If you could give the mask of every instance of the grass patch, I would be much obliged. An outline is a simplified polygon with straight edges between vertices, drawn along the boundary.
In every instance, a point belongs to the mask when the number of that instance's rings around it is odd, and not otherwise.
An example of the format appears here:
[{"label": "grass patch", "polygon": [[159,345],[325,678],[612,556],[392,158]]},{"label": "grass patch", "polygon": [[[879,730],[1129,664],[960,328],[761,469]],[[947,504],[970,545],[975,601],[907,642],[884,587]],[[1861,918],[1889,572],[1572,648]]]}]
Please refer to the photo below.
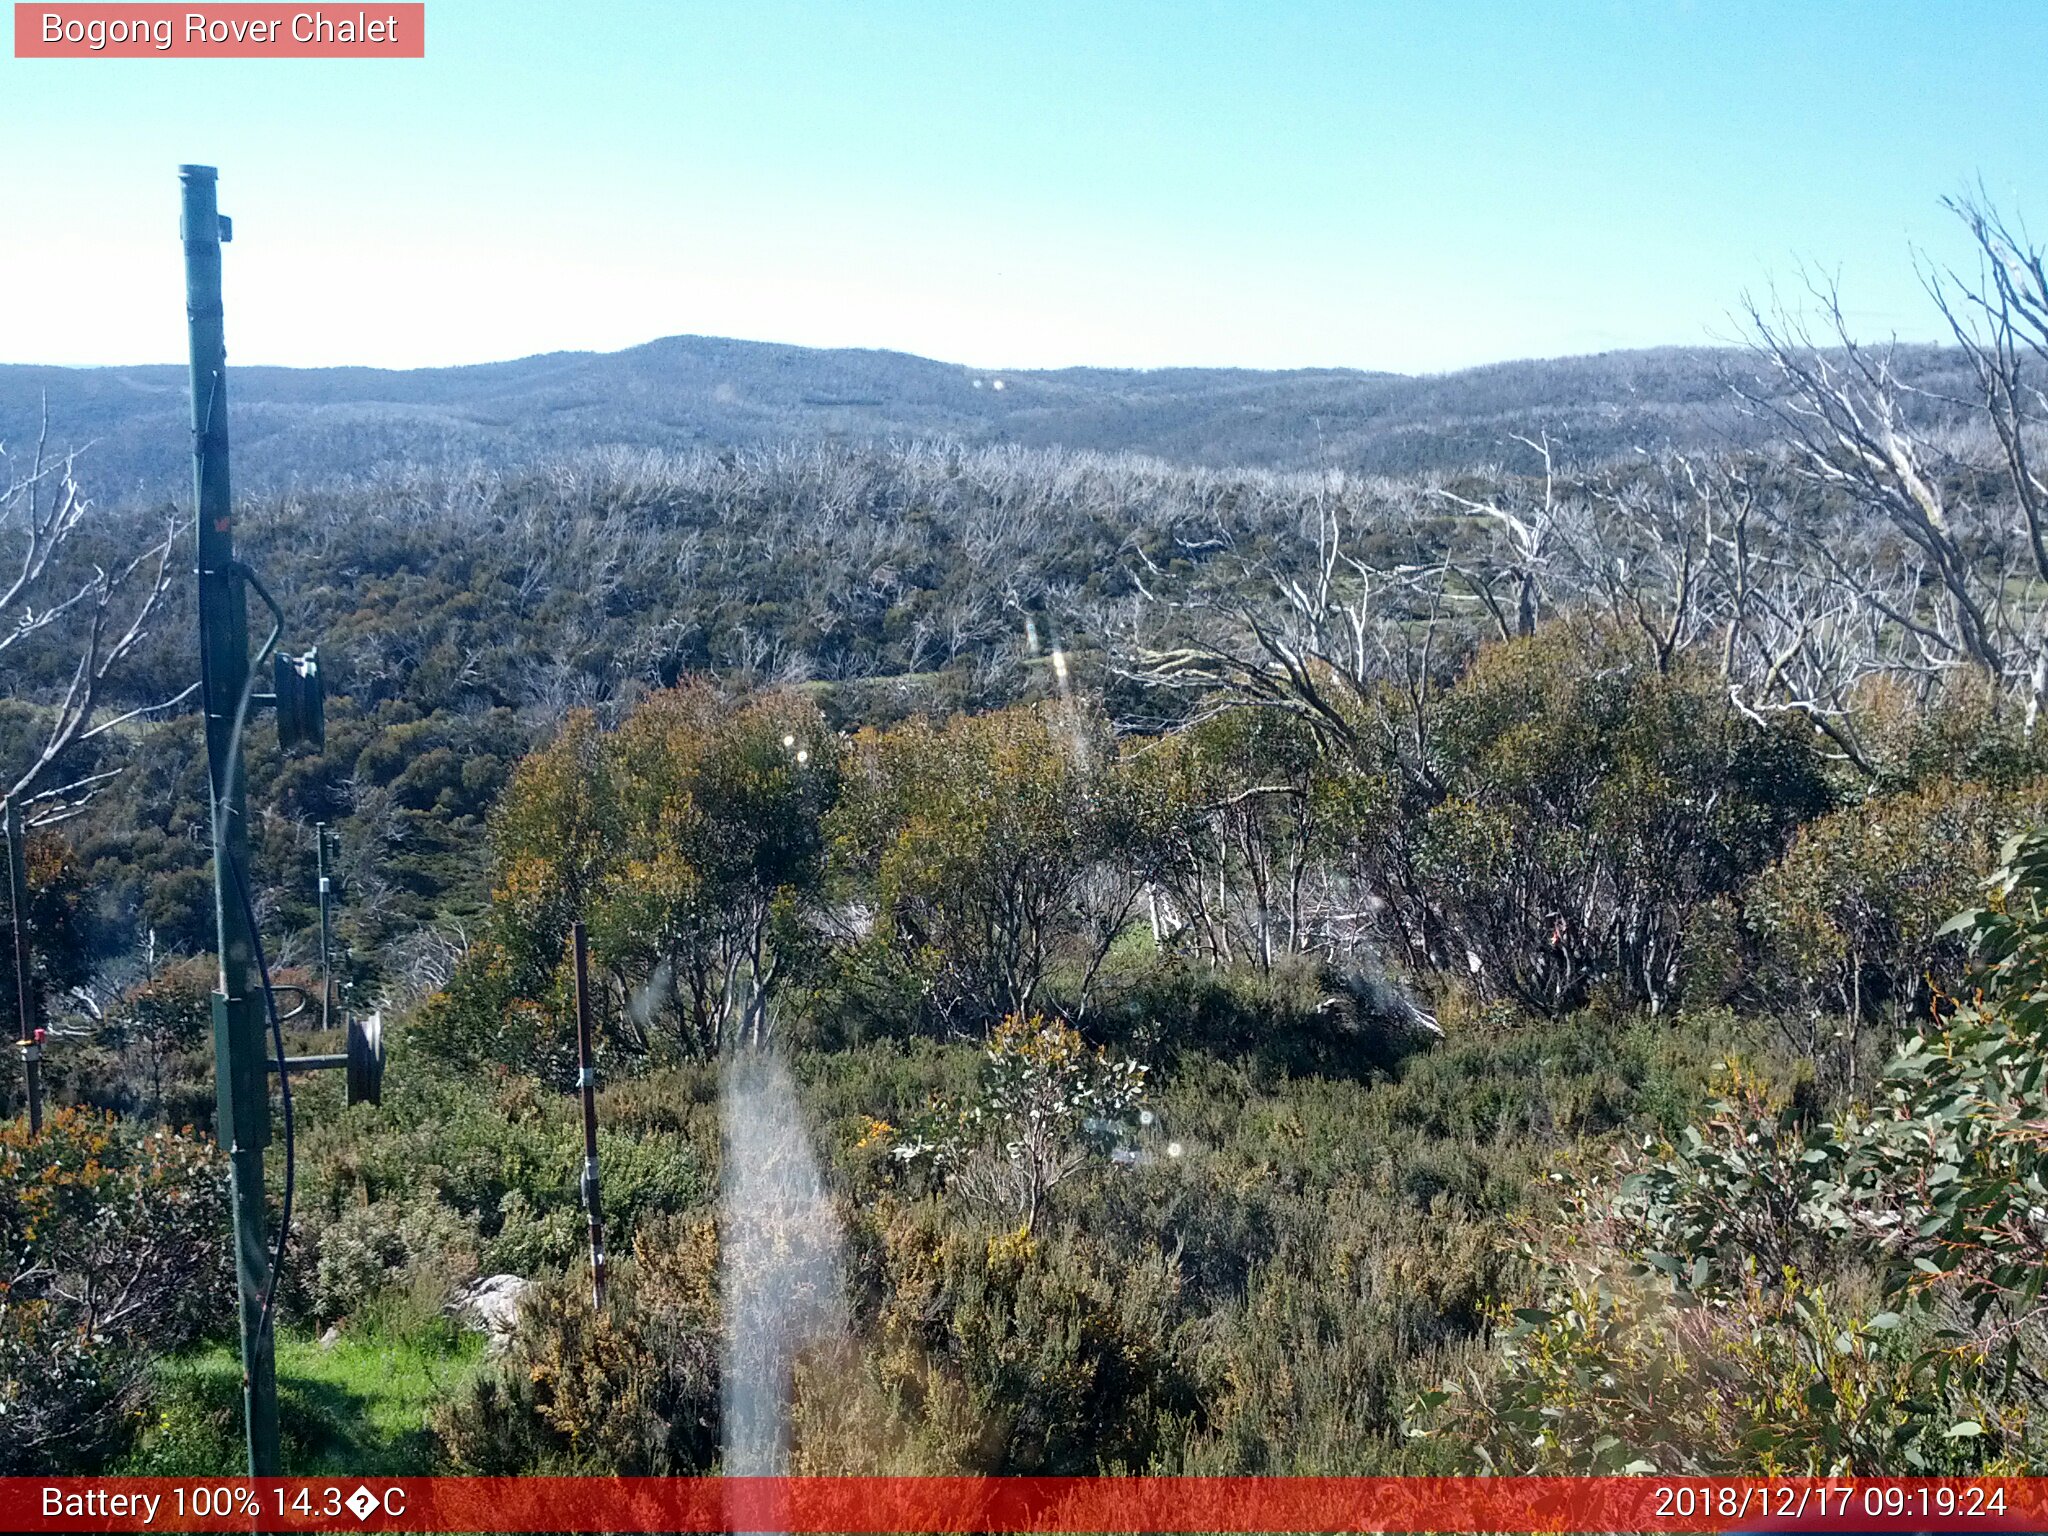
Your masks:
[{"label": "grass patch", "polygon": [[[277,1367],[283,1467],[286,1475],[425,1475],[440,1469],[434,1441],[426,1426],[428,1411],[462,1386],[483,1358],[483,1338],[448,1324],[402,1333],[375,1331],[343,1335],[328,1347],[305,1335],[279,1337]],[[158,1363],[154,1396],[135,1447],[116,1470],[129,1475],[176,1476],[240,1475],[246,1468],[242,1420],[242,1376],[239,1355],[233,1346],[215,1345]]]}]

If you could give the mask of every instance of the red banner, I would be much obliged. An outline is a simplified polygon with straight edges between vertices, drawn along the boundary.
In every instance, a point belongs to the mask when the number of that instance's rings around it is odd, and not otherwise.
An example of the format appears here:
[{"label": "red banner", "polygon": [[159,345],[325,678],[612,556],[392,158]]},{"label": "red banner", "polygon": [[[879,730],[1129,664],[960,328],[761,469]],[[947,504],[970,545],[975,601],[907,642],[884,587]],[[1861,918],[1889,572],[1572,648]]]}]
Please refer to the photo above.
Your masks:
[{"label": "red banner", "polygon": [[182,5],[99,3],[14,4],[14,51],[17,58],[424,58],[426,6],[422,3],[379,3],[358,7],[247,3]]},{"label": "red banner", "polygon": [[982,1532],[1418,1532],[2048,1531],[2048,1479],[1646,1478],[649,1478],[0,1479],[0,1528],[14,1532],[150,1531],[601,1532],[977,1533]]}]

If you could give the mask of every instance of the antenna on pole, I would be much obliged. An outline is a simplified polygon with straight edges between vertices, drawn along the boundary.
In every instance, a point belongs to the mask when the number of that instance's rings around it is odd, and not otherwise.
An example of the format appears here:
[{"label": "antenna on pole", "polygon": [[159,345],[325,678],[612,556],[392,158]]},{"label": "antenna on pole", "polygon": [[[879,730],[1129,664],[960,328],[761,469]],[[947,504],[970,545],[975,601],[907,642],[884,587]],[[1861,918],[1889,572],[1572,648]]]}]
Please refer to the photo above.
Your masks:
[{"label": "antenna on pole", "polygon": [[572,927],[574,962],[576,1019],[579,1062],[578,1085],[581,1097],[585,1154],[581,1180],[581,1195],[587,1214],[594,1309],[603,1309],[606,1277],[600,1192],[595,1097],[596,1080],[589,1001],[586,930],[579,920]]},{"label": "antenna on pole", "polygon": [[[384,1057],[381,1010],[357,1019],[332,979],[332,907],[335,894],[329,856],[338,853],[338,838],[327,823],[316,823],[316,866],[320,932],[319,943],[321,984],[320,1027],[323,1033],[332,1029],[335,1004],[340,1003],[341,1023],[345,1033],[345,1050],[340,1053],[283,1057],[284,1070],[294,1072],[327,1069],[345,1069],[346,1102],[381,1104]],[[281,717],[286,706],[281,699],[279,705]]]}]

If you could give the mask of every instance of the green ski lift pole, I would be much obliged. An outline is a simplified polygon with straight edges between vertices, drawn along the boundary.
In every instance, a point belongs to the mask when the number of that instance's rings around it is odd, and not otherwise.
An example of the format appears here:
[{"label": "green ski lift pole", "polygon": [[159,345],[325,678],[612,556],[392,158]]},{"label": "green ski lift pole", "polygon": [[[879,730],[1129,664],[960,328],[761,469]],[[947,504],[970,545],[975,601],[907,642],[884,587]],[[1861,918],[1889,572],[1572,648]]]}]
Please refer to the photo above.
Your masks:
[{"label": "green ski lift pole", "polygon": [[212,1003],[218,1099],[218,1138],[229,1154],[239,1303],[247,1453],[251,1476],[276,1476],[280,1465],[273,1329],[263,1311],[272,1261],[265,1228],[263,1162],[270,1134],[268,1074],[253,933],[239,883],[247,880],[248,848],[240,735],[249,710],[250,663],[244,575],[235,558],[230,484],[220,244],[231,237],[231,225],[218,213],[215,168],[188,164],[180,168],[190,356],[201,674],[210,779],[219,972]]},{"label": "green ski lift pole", "polygon": [[[347,1103],[380,1102],[384,1060],[380,1013],[357,1019],[345,1011],[347,1051],[321,1056],[286,1056],[282,1026],[294,1016],[278,1012],[256,925],[247,831],[243,734],[254,707],[275,710],[278,746],[286,752],[324,747],[324,687],[315,647],[295,656],[276,649],[285,627],[285,614],[261,581],[235,555],[230,481],[220,247],[231,238],[231,224],[217,210],[214,167],[181,166],[194,455],[200,667],[211,795],[219,974],[213,1001],[219,1143],[229,1151],[250,1475],[275,1476],[280,1470],[272,1311],[292,1195],[290,1073],[345,1068]],[[263,1154],[271,1139],[269,1075],[279,1073],[286,1125],[285,1208],[275,1248],[265,1238]],[[248,591],[262,600],[272,625],[251,662],[247,616]],[[274,689],[259,695],[253,673],[268,661]],[[327,900],[322,896],[323,960],[327,933]],[[331,1016],[323,995],[322,1023]]]}]

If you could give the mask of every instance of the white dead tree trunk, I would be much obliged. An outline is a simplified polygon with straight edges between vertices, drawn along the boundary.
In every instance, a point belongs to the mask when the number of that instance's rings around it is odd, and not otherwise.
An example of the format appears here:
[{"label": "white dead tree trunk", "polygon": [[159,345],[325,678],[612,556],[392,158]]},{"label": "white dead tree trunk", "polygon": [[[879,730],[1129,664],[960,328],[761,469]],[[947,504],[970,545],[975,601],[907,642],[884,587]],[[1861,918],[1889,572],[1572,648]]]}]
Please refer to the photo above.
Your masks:
[{"label": "white dead tree trunk", "polygon": [[[1139,551],[1145,571],[1131,573],[1139,594],[1132,632],[1119,647],[1116,674],[1146,687],[1192,695],[1208,710],[1251,706],[1295,714],[1325,739],[1348,744],[1357,738],[1364,706],[1379,675],[1379,599],[1388,576],[1347,551],[1337,511],[1328,502],[1318,501],[1315,559],[1302,570],[1264,559],[1236,562],[1223,589],[1173,593],[1147,584],[1166,575]],[[1142,631],[1164,625],[1173,631],[1169,642],[1161,645]]]},{"label": "white dead tree trunk", "polygon": [[38,743],[25,763],[0,766],[0,801],[18,804],[28,826],[46,826],[77,814],[111,774],[91,773],[66,779],[67,757],[76,747],[131,720],[173,706],[194,692],[196,683],[170,699],[101,716],[111,677],[143,640],[173,577],[171,557],[182,523],[167,516],[162,537],[118,564],[101,564],[78,557],[93,508],[75,476],[76,454],[49,457],[45,421],[27,465],[17,467],[0,444],[0,572],[0,655],[24,662],[51,647],[62,647],[69,658],[67,679],[45,706],[46,718],[37,728]]},{"label": "white dead tree trunk", "polygon": [[[1554,447],[1546,431],[1532,438],[1517,433],[1513,439],[1534,451],[1542,462],[1541,502],[1516,506],[1508,495],[1485,501],[1474,500],[1438,486],[1431,493],[1483,521],[1499,538],[1506,551],[1496,570],[1475,574],[1456,562],[1447,568],[1465,582],[1471,594],[1485,605],[1502,639],[1533,634],[1540,617],[1542,580],[1561,531],[1565,511],[1559,500]],[[1499,573],[1510,580],[1513,594],[1513,625],[1493,586]]]},{"label": "white dead tree trunk", "polygon": [[[1950,495],[1947,456],[1906,421],[1909,389],[1896,372],[1889,349],[1866,349],[1850,335],[1837,291],[1819,284],[1811,287],[1831,336],[1825,350],[1802,321],[1749,306],[1755,343],[1782,385],[1776,394],[1748,393],[1744,397],[1782,423],[1794,470],[1815,487],[1879,518],[1918,555],[1930,580],[1927,598],[1887,615],[1934,646],[1953,646],[1957,658],[2000,680],[2007,672],[1995,610],[2000,600],[1969,540],[1985,526],[1980,507]],[[1811,548],[1839,570],[1842,564],[1830,541],[1815,538]]]},{"label": "white dead tree trunk", "polygon": [[[2048,586],[2048,480],[2040,464],[2048,433],[2048,265],[2043,252],[1981,195],[1945,201],[1971,234],[1981,259],[1974,284],[1954,273],[1923,266],[1923,280],[1975,375],[1976,395],[1969,403],[1995,440],[2021,544],[2030,585]],[[2031,735],[2048,691],[2048,604],[2037,590],[2019,613],[2007,614],[2026,695],[2026,727]]]}]

